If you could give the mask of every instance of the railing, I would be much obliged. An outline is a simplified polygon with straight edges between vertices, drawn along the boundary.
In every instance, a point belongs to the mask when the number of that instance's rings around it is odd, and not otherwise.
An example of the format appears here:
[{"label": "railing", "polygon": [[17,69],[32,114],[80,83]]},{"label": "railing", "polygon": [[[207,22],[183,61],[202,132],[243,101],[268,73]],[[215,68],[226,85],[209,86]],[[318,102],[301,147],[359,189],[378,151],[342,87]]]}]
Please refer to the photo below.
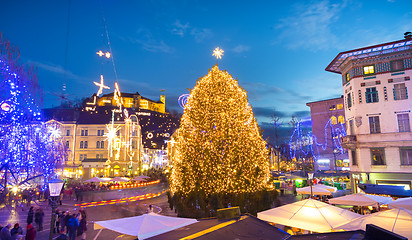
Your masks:
[{"label": "railing", "polygon": [[341,145],[345,148],[351,149],[355,149],[356,148],[357,140],[356,135],[348,135],[341,138]]}]

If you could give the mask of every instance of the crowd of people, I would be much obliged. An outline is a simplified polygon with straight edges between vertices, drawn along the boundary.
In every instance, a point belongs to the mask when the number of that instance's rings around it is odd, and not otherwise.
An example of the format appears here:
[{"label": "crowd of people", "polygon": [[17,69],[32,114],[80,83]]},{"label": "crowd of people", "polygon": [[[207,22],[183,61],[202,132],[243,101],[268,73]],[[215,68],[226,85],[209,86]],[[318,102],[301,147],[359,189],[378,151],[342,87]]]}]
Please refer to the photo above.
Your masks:
[{"label": "crowd of people", "polygon": [[[53,227],[53,233],[58,233],[59,235],[55,240],[72,240],[79,239],[84,240],[86,239],[87,223],[87,217],[86,213],[84,209],[80,209],[77,213],[73,213],[69,211],[61,211],[57,209],[55,213],[55,223]],[[37,232],[43,231],[43,226],[44,212],[42,208],[33,209],[35,208],[30,206],[27,216],[27,224],[26,231],[23,230],[19,223],[15,223],[13,227],[10,223],[5,226],[0,226],[0,240],[35,240]],[[32,225],[34,221],[35,226]]]}]

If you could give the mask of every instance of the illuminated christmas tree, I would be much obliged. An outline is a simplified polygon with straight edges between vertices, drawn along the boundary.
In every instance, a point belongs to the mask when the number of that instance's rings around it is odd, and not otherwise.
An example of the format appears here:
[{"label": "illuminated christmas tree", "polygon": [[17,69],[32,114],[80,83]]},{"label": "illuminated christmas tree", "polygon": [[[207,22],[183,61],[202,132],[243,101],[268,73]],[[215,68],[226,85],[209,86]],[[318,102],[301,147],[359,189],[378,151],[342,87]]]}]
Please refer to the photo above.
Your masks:
[{"label": "illuminated christmas tree", "polygon": [[66,152],[60,140],[59,130],[42,122],[39,104],[39,90],[37,84],[37,78],[33,68],[28,68],[18,63],[18,49],[14,47],[7,41],[0,40],[0,85],[2,90],[0,94],[0,189],[4,188],[8,185],[19,185],[29,181],[40,177],[45,180],[53,176],[55,169],[56,163],[62,162],[66,156]]},{"label": "illuminated christmas tree", "polygon": [[180,216],[200,217],[214,215],[216,209],[229,206],[240,206],[242,212],[255,213],[260,210],[270,207],[274,196],[269,182],[270,178],[268,151],[248,101],[246,92],[228,72],[219,70],[217,65],[210,70],[208,75],[198,80],[196,86],[192,89],[185,105],[180,127],[175,133],[172,144],[171,166],[169,203],[175,207]]}]

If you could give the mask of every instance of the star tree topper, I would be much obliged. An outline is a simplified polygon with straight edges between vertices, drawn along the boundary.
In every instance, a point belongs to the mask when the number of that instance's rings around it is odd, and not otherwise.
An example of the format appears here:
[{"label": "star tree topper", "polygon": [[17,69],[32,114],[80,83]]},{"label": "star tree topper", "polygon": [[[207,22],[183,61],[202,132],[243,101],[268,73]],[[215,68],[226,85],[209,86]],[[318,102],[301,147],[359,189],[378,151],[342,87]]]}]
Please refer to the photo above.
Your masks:
[{"label": "star tree topper", "polygon": [[214,49],[212,56],[215,56],[217,60],[222,58],[223,54],[224,51],[218,47]]},{"label": "star tree topper", "polygon": [[111,88],[105,85],[104,86],[104,82],[103,75],[101,75],[101,78],[100,83],[96,82],[94,82],[95,85],[99,87],[99,89],[97,93],[97,97],[98,96],[101,94],[102,94],[103,89],[109,89]]}]

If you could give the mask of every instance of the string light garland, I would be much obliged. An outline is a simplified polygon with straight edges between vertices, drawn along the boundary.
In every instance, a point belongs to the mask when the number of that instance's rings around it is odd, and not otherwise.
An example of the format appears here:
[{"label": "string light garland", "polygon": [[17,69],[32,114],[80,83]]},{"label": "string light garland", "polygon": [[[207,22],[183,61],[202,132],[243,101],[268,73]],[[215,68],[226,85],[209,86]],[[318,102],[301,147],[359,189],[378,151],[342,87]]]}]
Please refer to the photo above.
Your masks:
[{"label": "string light garland", "polygon": [[181,120],[181,124],[173,139],[173,153],[170,160],[172,166],[170,178],[170,189],[172,193],[188,194],[192,192],[202,192],[206,194],[223,193],[227,194],[246,193],[267,190],[271,188],[269,181],[270,175],[268,153],[265,142],[262,137],[251,107],[248,102],[246,91],[240,87],[235,79],[225,71],[221,71],[216,64],[205,77],[199,79],[187,100]]}]

